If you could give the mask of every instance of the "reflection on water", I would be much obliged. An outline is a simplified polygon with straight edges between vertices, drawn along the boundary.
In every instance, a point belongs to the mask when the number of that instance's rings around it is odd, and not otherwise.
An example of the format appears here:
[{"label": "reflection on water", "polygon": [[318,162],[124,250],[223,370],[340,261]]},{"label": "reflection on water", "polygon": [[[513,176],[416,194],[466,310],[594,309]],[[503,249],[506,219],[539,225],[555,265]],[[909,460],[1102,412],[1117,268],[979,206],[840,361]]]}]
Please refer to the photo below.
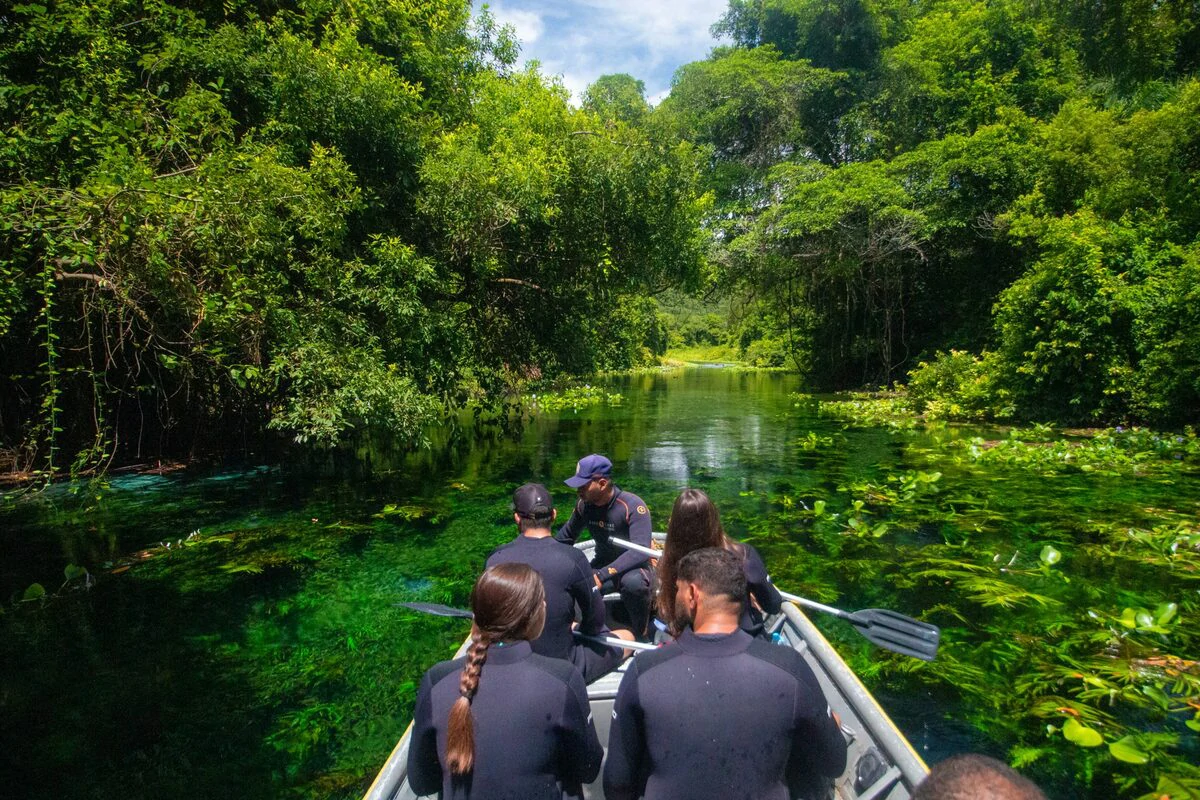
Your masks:
[{"label": "reflection on water", "polygon": [[[430,432],[430,446],[411,453],[378,438],[338,451],[292,455],[276,464],[205,474],[116,477],[100,496],[60,487],[0,510],[0,592],[12,598],[36,580],[54,593],[68,563],[84,565],[101,579],[91,591],[67,591],[45,602],[8,607],[1,619],[0,770],[27,797],[88,796],[357,797],[407,724],[416,680],[431,662],[447,656],[467,631],[461,621],[427,617],[394,606],[401,599],[461,605],[488,551],[512,535],[511,489],[527,480],[546,482],[563,517],[575,499],[563,482],[583,454],[602,451],[615,461],[615,481],[646,499],[660,531],[677,492],[689,485],[703,488],[718,504],[729,533],[753,540],[784,588],[830,592],[844,607],[890,607],[915,616],[944,599],[877,579],[880,561],[902,565],[903,547],[966,542],[983,553],[1037,552],[1042,540],[1064,542],[1098,520],[1138,525],[1166,509],[1197,517],[1200,480],[1147,480],[1075,474],[1031,480],[1016,473],[984,473],[938,462],[936,443],[925,435],[849,430],[796,408],[789,394],[799,388],[793,377],[706,369],[624,377],[611,382],[625,402],[474,430],[464,417]],[[892,471],[941,469],[970,525],[939,511],[872,544],[835,533],[821,537],[804,515],[819,499],[844,512],[854,481],[883,481]],[[884,703],[929,758],[970,748],[1005,753],[956,713],[952,688],[868,676]],[[851,634],[822,620],[840,647],[861,666],[879,658]]]}]

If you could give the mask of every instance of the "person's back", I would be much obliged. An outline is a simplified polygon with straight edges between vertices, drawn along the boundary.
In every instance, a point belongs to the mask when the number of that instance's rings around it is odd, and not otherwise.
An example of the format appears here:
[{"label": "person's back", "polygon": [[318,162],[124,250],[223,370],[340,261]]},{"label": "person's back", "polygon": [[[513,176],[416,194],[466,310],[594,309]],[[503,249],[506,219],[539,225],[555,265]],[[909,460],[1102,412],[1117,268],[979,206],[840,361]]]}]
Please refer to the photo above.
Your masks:
[{"label": "person's back", "polygon": [[[500,647],[493,646],[470,708],[475,724],[475,764],[470,776],[458,780],[444,768],[433,775],[426,768],[426,780],[410,773],[410,785],[422,795],[442,792],[442,798],[514,798],[560,800],[564,795],[559,783],[564,777],[580,783],[594,778],[601,759],[598,738],[592,754],[582,733],[587,722],[587,693],[581,676],[569,661],[535,655],[526,641]],[[459,698],[461,678],[467,657],[440,663],[430,670],[418,693],[428,697],[414,720],[413,736],[425,735],[431,743],[446,737],[450,709]],[[576,741],[563,741],[563,731],[580,731],[571,737]]]},{"label": "person's back", "polygon": [[914,791],[912,800],[1046,800],[1045,796],[1035,784],[1005,764],[993,758],[977,754],[963,754],[954,756],[934,765],[930,773]]},{"label": "person's back", "polygon": [[593,641],[576,641],[572,628],[577,607],[580,613],[578,632],[591,637],[633,639],[632,633],[624,630],[610,631],[605,625],[604,601],[587,558],[581,550],[553,539],[550,527],[556,515],[549,492],[542,484],[526,483],[514,491],[513,508],[519,534],[514,540],[498,547],[487,559],[486,567],[509,563],[520,563],[530,565],[542,577],[546,598],[546,623],[540,636],[531,642],[533,653],[571,661],[583,676],[585,682],[591,682],[619,667],[624,655],[623,649],[606,646]]},{"label": "person's back", "polygon": [[547,619],[542,634],[531,643],[534,653],[555,658],[568,659],[573,642],[572,628],[577,604],[582,612],[581,632],[591,635],[600,635],[603,628],[604,616],[603,599],[591,578],[592,571],[587,558],[582,551],[557,541],[553,537],[533,538],[522,534],[493,551],[486,561],[487,568],[502,563],[525,563],[534,568],[542,578],[546,589]]},{"label": "person's back", "polygon": [[693,552],[679,562],[679,612],[689,617],[679,639],[655,651],[639,654],[628,668],[615,702],[604,783],[607,800],[623,800],[643,795],[648,800],[671,800],[704,797],[782,800],[844,771],[847,745],[811,671],[795,651],[759,640],[737,628],[746,585],[740,558],[728,551],[711,548]]},{"label": "person's back", "polygon": [[586,689],[579,671],[567,661],[533,654],[529,640],[536,637],[544,623],[545,596],[538,574],[526,564],[503,564],[485,570],[471,594],[475,618],[470,649],[465,657],[436,665],[425,674],[418,691],[408,757],[408,785],[418,795],[438,794],[448,800],[484,800],[504,798],[555,800],[578,795],[582,784],[596,778],[603,754],[591,717]]}]

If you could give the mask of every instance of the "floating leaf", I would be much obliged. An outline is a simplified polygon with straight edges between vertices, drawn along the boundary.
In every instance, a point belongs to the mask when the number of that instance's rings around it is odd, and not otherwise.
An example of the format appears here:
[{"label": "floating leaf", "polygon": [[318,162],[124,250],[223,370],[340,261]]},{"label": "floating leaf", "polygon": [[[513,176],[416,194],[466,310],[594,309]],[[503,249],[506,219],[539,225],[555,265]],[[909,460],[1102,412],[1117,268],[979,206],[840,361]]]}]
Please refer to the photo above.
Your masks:
[{"label": "floating leaf", "polygon": [[1135,745],[1133,737],[1127,736],[1118,741],[1109,743],[1108,747],[1111,754],[1114,758],[1127,763],[1138,764],[1146,764],[1150,759],[1149,755],[1141,750]]},{"label": "floating leaf", "polygon": [[1081,724],[1076,719],[1072,718],[1067,720],[1062,729],[1066,739],[1082,747],[1096,747],[1103,743],[1103,738],[1099,732]]},{"label": "floating leaf", "polygon": [[1148,610],[1140,608],[1138,608],[1135,617],[1138,627],[1143,628],[1147,628],[1152,627],[1155,623],[1154,618]]},{"label": "floating leaf", "polygon": [[26,602],[40,599],[46,596],[46,589],[39,583],[32,583],[25,591],[22,597],[22,601]]},{"label": "floating leaf", "polygon": [[1197,732],[1200,732],[1200,719],[1194,719],[1185,721],[1185,725],[1190,729]]},{"label": "floating leaf", "polygon": [[1046,564],[1052,566],[1056,564],[1061,560],[1062,556],[1060,551],[1050,545],[1046,545],[1042,550],[1040,556],[1041,561]]},{"label": "floating leaf", "polygon": [[825,513],[826,505],[826,501],[822,500],[816,500],[813,504],[813,511],[814,515],[819,516],[823,515]]},{"label": "floating leaf", "polygon": [[64,569],[64,576],[67,581],[86,576],[87,572],[86,568],[70,563]]}]

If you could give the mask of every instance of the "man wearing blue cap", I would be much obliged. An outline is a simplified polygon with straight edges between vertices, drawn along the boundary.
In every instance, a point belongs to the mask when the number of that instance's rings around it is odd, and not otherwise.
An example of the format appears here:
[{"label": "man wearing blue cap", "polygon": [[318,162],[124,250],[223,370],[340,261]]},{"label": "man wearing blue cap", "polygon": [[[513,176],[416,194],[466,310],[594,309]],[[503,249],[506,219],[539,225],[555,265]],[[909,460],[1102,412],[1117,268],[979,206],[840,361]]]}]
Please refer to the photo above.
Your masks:
[{"label": "man wearing blue cap", "polygon": [[628,615],[631,627],[639,639],[645,640],[650,618],[653,576],[646,556],[620,547],[610,542],[609,537],[619,537],[647,547],[651,546],[652,536],[651,517],[642,498],[619,489],[611,480],[612,462],[603,455],[591,454],[578,461],[575,475],[565,480],[565,484],[577,490],[579,498],[571,516],[555,535],[558,540],[572,545],[586,529],[596,542],[595,554],[591,562],[594,583],[603,591],[618,590]]}]

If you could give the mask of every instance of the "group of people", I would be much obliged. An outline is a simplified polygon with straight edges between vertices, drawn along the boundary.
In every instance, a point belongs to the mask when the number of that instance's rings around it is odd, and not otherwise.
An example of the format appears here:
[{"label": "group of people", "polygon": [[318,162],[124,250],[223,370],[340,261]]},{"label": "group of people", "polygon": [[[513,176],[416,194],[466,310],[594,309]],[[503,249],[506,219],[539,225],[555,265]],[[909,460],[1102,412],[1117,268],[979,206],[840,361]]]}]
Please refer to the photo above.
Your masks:
[{"label": "group of people", "polygon": [[[663,554],[654,566],[646,554],[619,546],[620,541],[651,547],[651,517],[644,501],[612,483],[612,463],[595,453],[582,459],[566,482],[579,496],[568,522],[552,533],[557,516],[550,493],[543,484],[523,484],[512,496],[517,538],[493,551],[472,592],[472,640],[465,657],[433,666],[419,687],[408,757],[408,784],[417,794],[454,798],[511,798],[524,800],[581,798],[583,785],[596,779],[604,762],[603,787],[607,800],[822,797],[846,765],[847,743],[811,669],[793,649],[774,645],[764,636],[763,616],[779,612],[782,603],[755,548],[726,537],[714,504],[699,490],[687,489],[674,501]],[[665,631],[669,643],[638,655],[627,668],[614,701],[606,761],[590,710],[586,685],[617,668],[631,651],[613,643],[652,640],[656,629]],[[624,615],[610,627],[603,596],[619,592]],[[586,530],[596,542],[592,560],[572,544]],[[1041,794],[1000,794],[995,800],[1036,800]],[[984,795],[926,794],[927,800]]]}]

